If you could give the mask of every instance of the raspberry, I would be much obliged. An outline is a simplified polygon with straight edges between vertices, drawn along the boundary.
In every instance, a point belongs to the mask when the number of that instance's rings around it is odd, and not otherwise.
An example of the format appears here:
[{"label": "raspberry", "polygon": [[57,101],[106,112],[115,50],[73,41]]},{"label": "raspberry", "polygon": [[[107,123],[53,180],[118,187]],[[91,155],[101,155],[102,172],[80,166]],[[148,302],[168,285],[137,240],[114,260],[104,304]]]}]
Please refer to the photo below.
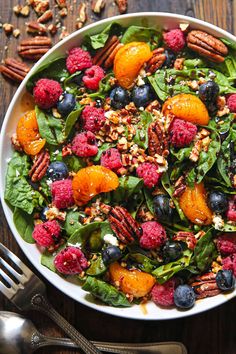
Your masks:
[{"label": "raspberry", "polygon": [[153,302],[157,305],[163,306],[166,307],[173,306],[174,304],[174,292],[176,285],[176,281],[173,277],[172,279],[169,279],[168,281],[161,285],[162,284],[155,284],[153,288],[152,287],[151,295]]},{"label": "raspberry", "polygon": [[60,235],[61,230],[59,225],[57,221],[55,220],[51,220],[53,221],[48,221],[41,224],[37,224],[34,229],[32,235],[33,239],[35,240],[38,245],[45,247],[49,247],[55,244],[58,239]]},{"label": "raspberry", "polygon": [[72,187],[72,182],[69,178],[64,180],[60,180],[56,181],[51,184],[51,191],[53,200],[53,204],[59,209],[64,209],[74,205],[74,201]]},{"label": "raspberry", "polygon": [[71,148],[73,153],[78,156],[81,157],[87,157],[94,156],[98,153],[98,148],[96,144],[96,139],[95,135],[92,132],[88,131],[86,132],[80,133],[75,136],[72,142],[72,146]]},{"label": "raspberry", "polygon": [[80,274],[83,270],[84,269],[88,267],[88,263],[83,253],[79,248],[71,246],[69,246],[56,255],[55,259],[54,260],[54,264],[56,268],[60,273],[67,274]]},{"label": "raspberry", "polygon": [[141,237],[139,241],[142,248],[147,249],[153,249],[157,248],[161,246],[167,241],[166,232],[162,225],[155,221],[149,221],[144,223],[141,226],[143,232]]},{"label": "raspberry", "polygon": [[180,51],[184,48],[185,44],[185,38],[183,32],[179,29],[174,29],[167,32],[162,35],[166,44],[172,51],[176,53]]},{"label": "raspberry", "polygon": [[236,94],[230,94],[232,95],[228,95],[227,98],[227,105],[230,111],[230,112],[235,113],[236,113]]},{"label": "raspberry", "polygon": [[139,178],[143,178],[144,182],[144,185],[149,188],[152,188],[157,185],[160,179],[161,175],[161,174],[157,172],[157,167],[155,164],[151,163],[141,163],[143,164],[139,165],[136,171],[137,174]]},{"label": "raspberry", "polygon": [[94,65],[93,66],[85,71],[85,76],[83,76],[82,80],[83,80],[85,87],[86,87],[91,90],[98,90],[100,81],[102,80],[105,75],[104,71],[100,66]]},{"label": "raspberry", "polygon": [[94,132],[99,131],[106,119],[105,116],[104,111],[102,108],[98,108],[90,106],[86,106],[83,110],[81,116],[82,123],[83,125],[83,129],[89,131]]},{"label": "raspberry", "polygon": [[182,147],[188,146],[193,140],[197,132],[197,127],[193,124],[180,119],[174,119],[169,128],[170,142],[171,140],[172,145],[179,148]]},{"label": "raspberry", "polygon": [[236,253],[233,254],[227,257],[222,259],[222,265],[223,269],[230,270],[232,270],[235,277],[236,275]]},{"label": "raspberry", "polygon": [[116,148],[110,148],[102,153],[101,160],[101,165],[111,170],[116,171],[123,166],[121,160],[121,156],[119,152]]},{"label": "raspberry", "polygon": [[236,196],[233,196],[231,200],[229,202],[228,211],[227,209],[226,216],[228,220],[236,222]]},{"label": "raspberry", "polygon": [[37,81],[35,86],[33,90],[33,94],[36,105],[43,109],[48,109],[54,106],[55,106],[63,92],[63,91],[60,85],[57,81],[53,80],[45,79],[41,79]]},{"label": "raspberry", "polygon": [[69,54],[66,61],[66,67],[70,74],[72,74],[78,71],[89,68],[92,66],[92,60],[90,55],[89,52],[85,51],[82,48],[76,47],[69,51]]},{"label": "raspberry", "polygon": [[235,253],[236,253],[236,233],[231,233],[229,234],[224,234],[218,237],[217,242],[217,246],[220,252],[225,255],[229,255]]}]

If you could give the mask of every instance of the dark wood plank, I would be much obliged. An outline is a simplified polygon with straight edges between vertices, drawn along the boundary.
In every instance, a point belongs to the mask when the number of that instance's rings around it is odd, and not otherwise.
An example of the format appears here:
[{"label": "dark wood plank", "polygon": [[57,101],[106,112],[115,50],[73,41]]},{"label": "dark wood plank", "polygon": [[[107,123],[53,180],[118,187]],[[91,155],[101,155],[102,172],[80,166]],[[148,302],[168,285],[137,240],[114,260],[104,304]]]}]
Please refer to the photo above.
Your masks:
[{"label": "dark wood plank", "polygon": [[[181,341],[186,345],[190,354],[236,354],[236,343],[234,319],[236,315],[235,299],[220,307],[196,316],[172,321],[153,321],[149,322],[130,320],[109,316],[86,307],[75,302],[47,283],[49,298],[59,312],[65,317],[88,338],[96,340],[121,341],[131,342],[166,341],[176,340]],[[231,32],[236,33],[234,22],[236,15],[236,1],[223,0],[129,0],[129,12],[152,11],[163,11],[183,14],[203,19],[219,26]],[[24,19],[13,16],[10,10],[15,4],[14,0],[0,2],[0,21],[12,23],[22,31],[22,37],[26,36],[24,23]],[[19,249],[8,227],[1,209],[0,224],[1,235],[0,240],[12,250],[29,265],[27,260]],[[0,79],[0,86],[1,97],[0,106],[1,121],[16,88],[7,81]],[[29,316],[42,331],[48,335],[62,335],[61,331],[45,317],[32,312]],[[9,39],[2,33],[0,33],[1,52],[0,56],[5,57],[4,46],[7,45],[9,55],[15,56],[17,40],[13,38]],[[118,11],[112,0],[107,0],[107,5],[101,16],[92,15],[88,23],[118,14]],[[64,22],[70,32],[75,29],[75,20],[77,16],[77,8],[79,1],[75,2],[71,0],[74,12]],[[46,348],[38,352],[42,354],[57,353],[57,354],[76,353],[72,350],[52,349]],[[16,310],[11,304],[0,295],[0,310]],[[36,17],[33,13],[31,19]]]}]

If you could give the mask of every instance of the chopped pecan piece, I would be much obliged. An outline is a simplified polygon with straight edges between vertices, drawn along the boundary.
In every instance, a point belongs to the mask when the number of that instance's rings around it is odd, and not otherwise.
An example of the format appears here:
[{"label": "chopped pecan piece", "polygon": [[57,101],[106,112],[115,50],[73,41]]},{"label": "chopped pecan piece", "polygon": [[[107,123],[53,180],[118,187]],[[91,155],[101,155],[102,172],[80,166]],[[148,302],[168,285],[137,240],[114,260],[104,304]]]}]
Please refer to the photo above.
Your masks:
[{"label": "chopped pecan piece", "polygon": [[140,238],[142,234],[142,230],[138,223],[136,221],[125,208],[119,206],[115,206],[117,207],[112,208],[108,217],[109,222],[112,229],[117,236],[120,241],[126,244],[131,243],[136,239],[134,238]]},{"label": "chopped pecan piece", "polygon": [[173,236],[173,240],[176,241],[181,241],[186,242],[187,246],[190,250],[193,250],[195,248],[197,241],[193,233],[191,232],[178,231],[176,235]]},{"label": "chopped pecan piece", "polygon": [[43,14],[44,12],[48,10],[49,6],[49,0],[31,0],[29,1],[31,6],[32,6],[34,10],[39,16]]},{"label": "chopped pecan piece", "polygon": [[41,24],[36,21],[30,21],[32,22],[27,22],[26,24],[27,26],[26,31],[29,33],[41,35],[45,34],[47,31],[46,27],[42,24]]},{"label": "chopped pecan piece", "polygon": [[6,35],[8,35],[12,34],[13,30],[13,25],[9,23],[4,23],[2,27],[3,27],[4,30]]},{"label": "chopped pecan piece", "polygon": [[206,57],[210,60],[214,62],[222,62],[224,61],[224,57],[228,54],[228,49],[226,45],[220,40],[213,36],[203,31],[197,30],[193,30],[188,33],[187,40],[187,46],[194,51],[195,51],[199,54]]},{"label": "chopped pecan piece", "polygon": [[85,2],[81,2],[83,3],[80,3],[78,10],[78,15],[79,15],[77,19],[76,20],[76,28],[78,29],[82,28],[87,19],[87,6]]},{"label": "chopped pecan piece", "polygon": [[53,14],[52,10],[47,10],[45,13],[40,16],[37,20],[38,23],[45,23],[53,18]]},{"label": "chopped pecan piece", "polygon": [[104,47],[97,51],[97,52],[93,59],[93,64],[96,65],[103,65],[106,69],[112,66],[115,56],[117,52],[123,44],[121,44],[119,39],[118,37],[114,35],[108,39]]},{"label": "chopped pecan piece", "polygon": [[0,71],[2,74],[3,75],[9,78],[14,81],[19,82],[23,81],[24,77],[26,76],[30,69],[27,65],[13,58],[6,58],[4,64],[0,65]]},{"label": "chopped pecan piece", "polygon": [[128,0],[115,0],[116,3],[118,7],[120,13],[122,14],[126,12],[127,10],[128,4]]},{"label": "chopped pecan piece", "polygon": [[67,0],[55,0],[55,1],[58,6],[58,7],[63,8],[67,7]]},{"label": "chopped pecan piece", "polygon": [[164,48],[157,48],[151,53],[153,54],[152,58],[148,61],[146,69],[147,72],[152,74],[153,73],[158,69],[161,68],[164,63],[166,59],[166,56],[164,52]]},{"label": "chopped pecan piece", "polygon": [[30,171],[29,170],[29,175],[31,178],[32,182],[36,182],[42,179],[44,175],[45,175],[50,162],[50,156],[48,151],[46,150],[41,152],[35,157],[34,163]]},{"label": "chopped pecan piece", "polygon": [[197,295],[197,299],[200,299],[217,295],[222,292],[221,291],[218,287],[215,279],[217,275],[211,272],[212,273],[208,273],[201,276],[197,276],[191,284],[194,290]]},{"label": "chopped pecan piece", "polygon": [[17,137],[17,135],[15,132],[11,137],[11,142],[13,146],[13,148],[17,151],[21,152],[23,151],[22,146],[21,146],[19,141]]},{"label": "chopped pecan piece", "polygon": [[162,122],[155,121],[149,125],[148,132],[148,151],[150,156],[154,156],[157,154],[166,157],[169,153],[168,146],[168,142],[164,129],[163,124],[160,123]]},{"label": "chopped pecan piece", "polygon": [[92,0],[92,10],[93,12],[98,14],[101,13],[101,12],[105,6],[106,5],[106,1],[104,0]]}]

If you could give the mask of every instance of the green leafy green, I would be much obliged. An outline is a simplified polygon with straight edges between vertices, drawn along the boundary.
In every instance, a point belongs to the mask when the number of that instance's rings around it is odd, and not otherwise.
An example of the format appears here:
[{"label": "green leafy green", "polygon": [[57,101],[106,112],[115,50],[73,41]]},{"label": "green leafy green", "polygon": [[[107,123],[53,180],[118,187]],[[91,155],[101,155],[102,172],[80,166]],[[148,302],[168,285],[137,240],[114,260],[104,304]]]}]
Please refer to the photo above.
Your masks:
[{"label": "green leafy green", "polygon": [[71,155],[64,157],[63,160],[66,164],[68,167],[70,171],[76,172],[80,170],[82,168],[86,166],[86,162],[81,158],[77,156],[73,155]]},{"label": "green leafy green", "polygon": [[[47,250],[45,250],[41,256],[41,264],[46,267],[50,270],[54,272],[56,272],[56,269],[54,264],[55,254],[56,253],[52,253]],[[58,254],[65,246],[64,244],[57,249],[56,254]]]},{"label": "green leafy green", "polygon": [[88,276],[85,283],[82,287],[82,289],[89,292],[95,297],[99,299],[105,303],[112,306],[129,307],[131,306],[129,302],[123,293],[119,292],[116,288],[111,285],[110,285],[103,281],[90,276]]},{"label": "green leafy green", "polygon": [[91,259],[89,268],[86,270],[86,274],[90,276],[97,276],[103,274],[106,270],[107,268],[104,263],[101,256],[100,255],[94,260],[92,260]]},{"label": "green leafy green", "polygon": [[180,162],[184,161],[184,160],[189,158],[193,146],[191,144],[191,146],[178,149],[177,152],[172,146],[170,150],[172,155],[175,156],[176,159]]},{"label": "green leafy green", "polygon": [[152,273],[157,279],[158,283],[163,284],[177,273],[187,268],[190,263],[191,257],[192,257],[192,253],[193,252],[188,249],[183,252],[183,256],[179,259],[170,263],[161,266],[155,269]]},{"label": "green leafy green", "polygon": [[99,86],[99,90],[95,92],[88,94],[88,97],[95,99],[99,98],[103,100],[105,99],[109,91],[111,90],[112,86],[110,82],[111,78],[114,78],[114,76],[113,72],[110,72],[100,81]]},{"label": "green leafy green", "polygon": [[152,114],[149,112],[143,111],[140,115],[140,120],[137,126],[136,127],[136,133],[133,139],[136,144],[140,147],[145,149],[146,150],[148,146],[148,129],[149,125],[153,120]]},{"label": "green leafy green", "polygon": [[226,139],[223,142],[221,146],[221,150],[217,160],[217,164],[218,170],[221,176],[228,187],[232,186],[229,174],[229,170],[231,165],[231,161],[230,144],[235,144],[236,142],[236,130],[232,128],[231,128]]},{"label": "green leafy green", "polygon": [[104,30],[97,34],[93,35],[87,35],[85,38],[84,45],[86,46],[87,44],[96,50],[103,47],[111,34],[115,34],[119,35],[119,34],[121,31],[121,27],[119,24],[112,22],[114,23],[109,24]]},{"label": "green leafy green", "polygon": [[68,137],[71,131],[79,117],[82,111],[83,107],[80,107],[70,113],[67,117],[65,123],[64,134],[66,139]]},{"label": "green leafy green", "polygon": [[146,188],[144,188],[144,194],[146,203],[148,208],[150,212],[154,215],[154,209],[153,198],[154,198],[151,194],[149,190]]},{"label": "green leafy green", "polygon": [[71,236],[75,231],[81,227],[82,227],[82,225],[79,221],[79,219],[81,215],[81,213],[77,211],[76,211],[71,210],[67,212],[66,219],[64,223],[63,227],[66,232],[68,236]]},{"label": "green leafy green", "polygon": [[32,236],[33,228],[34,230],[34,225],[32,217],[22,210],[18,208],[15,208],[14,211],[13,216],[13,220],[16,228],[23,240],[29,243],[35,243],[35,241]]},{"label": "green leafy green", "polygon": [[225,44],[227,45],[225,46],[229,46],[228,47],[233,49],[236,50],[236,45],[235,41],[232,41],[228,39],[224,38],[218,38]]},{"label": "green leafy green", "polygon": [[84,245],[88,240],[94,231],[99,230],[101,231],[100,235],[102,241],[104,236],[104,235],[113,233],[108,222],[104,221],[105,222],[93,222],[89,224],[81,226],[76,230],[74,232],[70,237],[68,241],[68,243],[73,244],[80,244]]},{"label": "green leafy green", "polygon": [[119,186],[116,190],[111,193],[111,197],[112,201],[118,204],[119,203],[123,203],[128,200],[132,196],[133,199],[134,194],[138,193],[142,187],[143,185],[143,179],[138,178],[133,176],[125,176],[119,178]]},{"label": "green leafy green", "polygon": [[129,257],[137,263],[138,268],[139,268],[143,271],[148,273],[152,273],[156,268],[159,264],[159,262],[151,259],[145,255],[141,253],[130,253]]},{"label": "green leafy green", "polygon": [[204,236],[201,237],[198,241],[194,250],[193,256],[190,264],[196,266],[199,271],[202,272],[208,269],[213,260],[217,257],[217,253],[215,244],[213,241],[214,236],[212,230],[213,229],[209,229]]},{"label": "green leafy green", "polygon": [[136,41],[141,42],[151,42],[153,39],[156,43],[157,46],[161,36],[161,32],[153,28],[150,28],[138,26],[133,25],[133,26],[128,27],[122,37],[121,42],[124,44]]}]

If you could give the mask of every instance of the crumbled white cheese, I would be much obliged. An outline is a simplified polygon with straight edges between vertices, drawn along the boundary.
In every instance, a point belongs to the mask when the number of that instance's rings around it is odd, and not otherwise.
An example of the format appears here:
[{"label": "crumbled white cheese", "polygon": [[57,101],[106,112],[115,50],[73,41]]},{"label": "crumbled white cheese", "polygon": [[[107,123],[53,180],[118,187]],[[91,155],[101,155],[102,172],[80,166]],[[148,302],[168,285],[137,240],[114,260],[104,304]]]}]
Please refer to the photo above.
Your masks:
[{"label": "crumbled white cheese", "polygon": [[165,163],[162,165],[158,165],[158,171],[157,169],[158,173],[162,173],[167,171],[168,169],[168,163],[165,159]]},{"label": "crumbled white cheese", "polygon": [[145,82],[140,75],[138,75],[136,83],[137,86],[141,86],[145,85]]},{"label": "crumbled white cheese", "polygon": [[52,180],[51,179],[47,179],[46,182],[46,183],[49,187],[52,183]]},{"label": "crumbled white cheese", "polygon": [[59,154],[59,150],[55,150],[52,154],[54,155],[58,155]]},{"label": "crumbled white cheese", "polygon": [[221,215],[219,214],[213,214],[213,223],[215,227],[215,229],[219,230],[223,229],[224,225],[224,221]]},{"label": "crumbled white cheese", "polygon": [[110,110],[106,112],[105,113],[105,117],[109,119],[115,112],[116,111]]},{"label": "crumbled white cheese", "polygon": [[118,246],[119,244],[118,240],[114,235],[110,234],[106,234],[104,237],[104,242],[113,246]]},{"label": "crumbled white cheese", "polygon": [[68,242],[67,245],[70,246],[80,248],[82,244],[83,243],[76,242],[78,243],[73,244]]}]

